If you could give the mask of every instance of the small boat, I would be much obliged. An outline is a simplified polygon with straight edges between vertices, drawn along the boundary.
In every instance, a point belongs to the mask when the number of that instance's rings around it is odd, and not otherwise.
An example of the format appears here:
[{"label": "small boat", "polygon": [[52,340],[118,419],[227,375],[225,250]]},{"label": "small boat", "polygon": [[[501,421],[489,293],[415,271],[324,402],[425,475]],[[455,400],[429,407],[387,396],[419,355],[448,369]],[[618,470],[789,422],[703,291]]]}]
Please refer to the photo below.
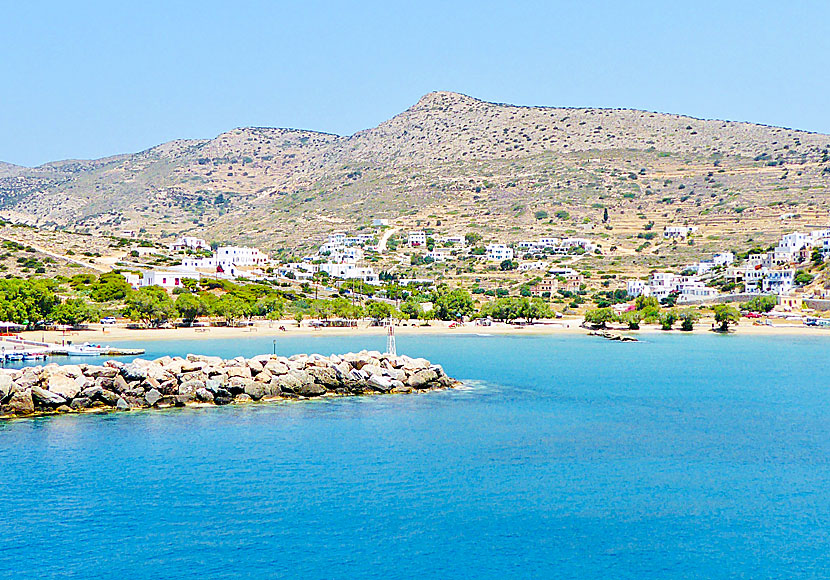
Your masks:
[{"label": "small boat", "polygon": [[69,356],[98,356],[102,354],[103,350],[101,347],[87,344],[80,345],[71,345],[66,348],[66,354]]}]

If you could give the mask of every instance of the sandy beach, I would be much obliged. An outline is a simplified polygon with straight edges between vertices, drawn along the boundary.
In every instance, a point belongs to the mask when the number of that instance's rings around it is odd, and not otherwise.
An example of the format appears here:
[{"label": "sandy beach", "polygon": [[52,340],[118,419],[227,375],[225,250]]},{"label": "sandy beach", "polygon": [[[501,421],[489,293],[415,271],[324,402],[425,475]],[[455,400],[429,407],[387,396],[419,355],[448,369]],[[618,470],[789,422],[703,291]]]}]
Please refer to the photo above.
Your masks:
[{"label": "sandy beach", "polygon": [[[99,343],[126,341],[239,339],[261,337],[381,335],[386,333],[386,328],[362,324],[347,328],[316,328],[303,325],[299,329],[294,321],[267,322],[263,321],[249,327],[164,328],[158,329],[132,329],[120,326],[90,325],[88,330],[58,331],[29,331],[20,333],[20,338],[57,343],[70,340],[75,344],[86,342]],[[587,334],[588,330],[580,327],[581,319],[575,317],[540,322],[532,325],[522,325],[494,323],[490,326],[477,326],[471,323],[453,327],[447,322],[432,321],[429,326],[406,323],[395,326],[395,332],[400,335],[416,334],[420,335],[437,334],[445,335],[482,334],[495,334],[504,335]],[[735,334],[756,336],[785,335],[830,336],[830,328],[810,327],[791,322],[781,322],[771,325],[755,324],[747,319],[731,329]],[[617,325],[609,325],[608,330],[635,335],[665,332],[657,325],[642,325],[640,330],[632,331]],[[691,334],[711,333],[713,319],[702,319],[695,326],[695,330]],[[686,334],[678,329],[679,323],[671,333]]]}]

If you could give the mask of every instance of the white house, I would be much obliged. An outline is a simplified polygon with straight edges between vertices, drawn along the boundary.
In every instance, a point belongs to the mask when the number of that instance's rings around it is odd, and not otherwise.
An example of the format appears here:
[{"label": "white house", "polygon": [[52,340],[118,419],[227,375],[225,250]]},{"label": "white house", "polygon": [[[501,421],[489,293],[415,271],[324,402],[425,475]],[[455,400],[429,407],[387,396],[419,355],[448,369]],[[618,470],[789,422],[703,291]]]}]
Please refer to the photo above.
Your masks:
[{"label": "white house", "polygon": [[197,272],[184,270],[176,271],[170,270],[166,271],[148,270],[142,273],[140,286],[144,287],[149,286],[159,286],[166,289],[171,289],[183,286],[183,280],[187,278],[199,280],[201,275]]},{"label": "white house", "polygon": [[723,252],[721,253],[714,254],[712,261],[716,267],[721,267],[728,266],[734,263],[734,254],[731,252]]},{"label": "white house", "polygon": [[519,264],[518,271],[522,272],[526,271],[539,270],[543,270],[547,267],[547,263],[543,261],[532,261],[530,262],[523,262]]},{"label": "white house", "polygon": [[408,243],[410,247],[419,247],[426,246],[427,241],[427,237],[425,231],[414,231],[408,233]]},{"label": "white house", "polygon": [[504,244],[487,244],[486,249],[485,258],[489,261],[497,261],[512,260],[514,255],[513,249]]},{"label": "white house", "polygon": [[216,254],[217,261],[219,266],[228,266],[232,265],[245,267],[250,266],[261,266],[266,265],[269,261],[269,257],[256,248],[229,246],[218,247]]},{"label": "white house", "polygon": [[448,248],[435,248],[426,254],[426,257],[430,258],[436,262],[445,262],[452,258],[452,250]]},{"label": "white house", "polygon": [[358,279],[370,284],[379,284],[379,277],[371,267],[359,267],[351,263],[338,264],[334,263],[319,264],[319,271],[328,273],[330,276],[345,279]]},{"label": "white house", "polygon": [[701,281],[692,280],[679,284],[677,289],[678,293],[678,303],[685,303],[699,301],[717,296],[718,292],[716,289],[708,287]]},{"label": "white house", "polygon": [[141,285],[141,281],[142,277],[138,274],[133,273],[129,272],[125,272],[121,274],[130,285],[133,289],[137,289]]},{"label": "white house", "polygon": [[372,222],[372,226],[375,227],[379,227],[388,226],[389,224],[389,220],[384,218],[379,218],[381,219],[373,219]]},{"label": "white house", "polygon": [[682,239],[688,237],[688,235],[694,233],[698,230],[698,226],[665,226],[663,234],[664,238],[669,239],[676,238],[680,238]]},{"label": "white house", "polygon": [[183,236],[176,239],[169,247],[171,251],[192,249],[190,250],[203,250],[210,251],[210,246],[204,239],[195,237]]},{"label": "white house", "polygon": [[794,278],[795,274],[793,269],[785,269],[783,270],[769,270],[764,277],[762,283],[762,292],[776,294],[780,295],[785,294],[789,294],[794,288]]},{"label": "white house", "polygon": [[651,288],[645,281],[641,280],[628,280],[626,285],[627,293],[630,297],[635,298],[641,296],[651,296]]}]

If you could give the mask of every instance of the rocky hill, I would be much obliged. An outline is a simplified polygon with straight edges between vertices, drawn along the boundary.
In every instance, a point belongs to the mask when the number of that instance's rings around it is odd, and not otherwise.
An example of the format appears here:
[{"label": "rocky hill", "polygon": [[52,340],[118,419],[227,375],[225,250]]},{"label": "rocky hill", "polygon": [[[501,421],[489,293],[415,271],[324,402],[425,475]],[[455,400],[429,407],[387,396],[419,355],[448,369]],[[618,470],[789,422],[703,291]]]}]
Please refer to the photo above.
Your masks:
[{"label": "rocky hill", "polygon": [[648,256],[660,255],[658,243],[643,251],[643,231],[657,231],[667,224],[687,223],[701,226],[702,235],[694,252],[765,242],[792,228],[827,224],[830,136],[776,127],[629,110],[528,107],[489,103],[455,93],[437,92],[426,95],[411,108],[376,127],[345,137],[310,131],[264,128],[237,128],[210,140],[177,140],[137,153],[90,161],[61,161],[30,169],[0,163],[0,208],[4,216],[48,227],[69,228],[85,232],[115,234],[124,229],[143,230],[150,236],[165,237],[187,232],[215,240],[257,244],[269,250],[311,247],[331,230],[363,227],[374,217],[388,217],[406,227],[427,226],[455,232],[478,231],[487,239],[511,240],[549,234],[562,235],[588,231],[611,247]]}]

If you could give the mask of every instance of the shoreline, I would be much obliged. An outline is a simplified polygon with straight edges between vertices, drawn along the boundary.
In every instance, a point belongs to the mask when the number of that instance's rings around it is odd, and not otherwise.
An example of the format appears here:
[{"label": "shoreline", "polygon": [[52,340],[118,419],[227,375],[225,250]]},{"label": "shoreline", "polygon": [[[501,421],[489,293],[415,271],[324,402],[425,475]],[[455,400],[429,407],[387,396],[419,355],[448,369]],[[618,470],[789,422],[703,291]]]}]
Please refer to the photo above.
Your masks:
[{"label": "shoreline", "polygon": [[[383,336],[387,331],[385,327],[362,325],[355,327],[298,328],[294,323],[286,324],[283,320],[273,323],[258,323],[251,327],[221,327],[140,329],[95,325],[86,330],[68,331],[25,331],[18,334],[21,339],[59,343],[70,340],[74,345],[86,342],[101,344],[112,342],[141,342],[152,341],[234,339],[272,337],[291,337]],[[494,323],[490,326],[476,326],[471,324],[450,328],[450,323],[433,321],[429,326],[409,325],[395,325],[395,333],[400,336],[431,335],[488,335],[511,336],[568,335],[587,335],[589,330],[580,326],[582,318],[567,318],[530,325],[514,325],[503,323]],[[760,336],[830,336],[830,328],[814,327],[793,324],[757,325],[743,319],[739,325],[730,328],[729,335]],[[607,330],[634,336],[658,333],[687,334],[715,334],[711,331],[712,319],[703,319],[695,325],[695,330],[687,332],[679,330],[679,325],[670,331],[664,331],[657,325],[642,325],[640,330],[631,330],[615,325],[609,325]],[[280,330],[281,325],[285,327],[285,331]]]}]

